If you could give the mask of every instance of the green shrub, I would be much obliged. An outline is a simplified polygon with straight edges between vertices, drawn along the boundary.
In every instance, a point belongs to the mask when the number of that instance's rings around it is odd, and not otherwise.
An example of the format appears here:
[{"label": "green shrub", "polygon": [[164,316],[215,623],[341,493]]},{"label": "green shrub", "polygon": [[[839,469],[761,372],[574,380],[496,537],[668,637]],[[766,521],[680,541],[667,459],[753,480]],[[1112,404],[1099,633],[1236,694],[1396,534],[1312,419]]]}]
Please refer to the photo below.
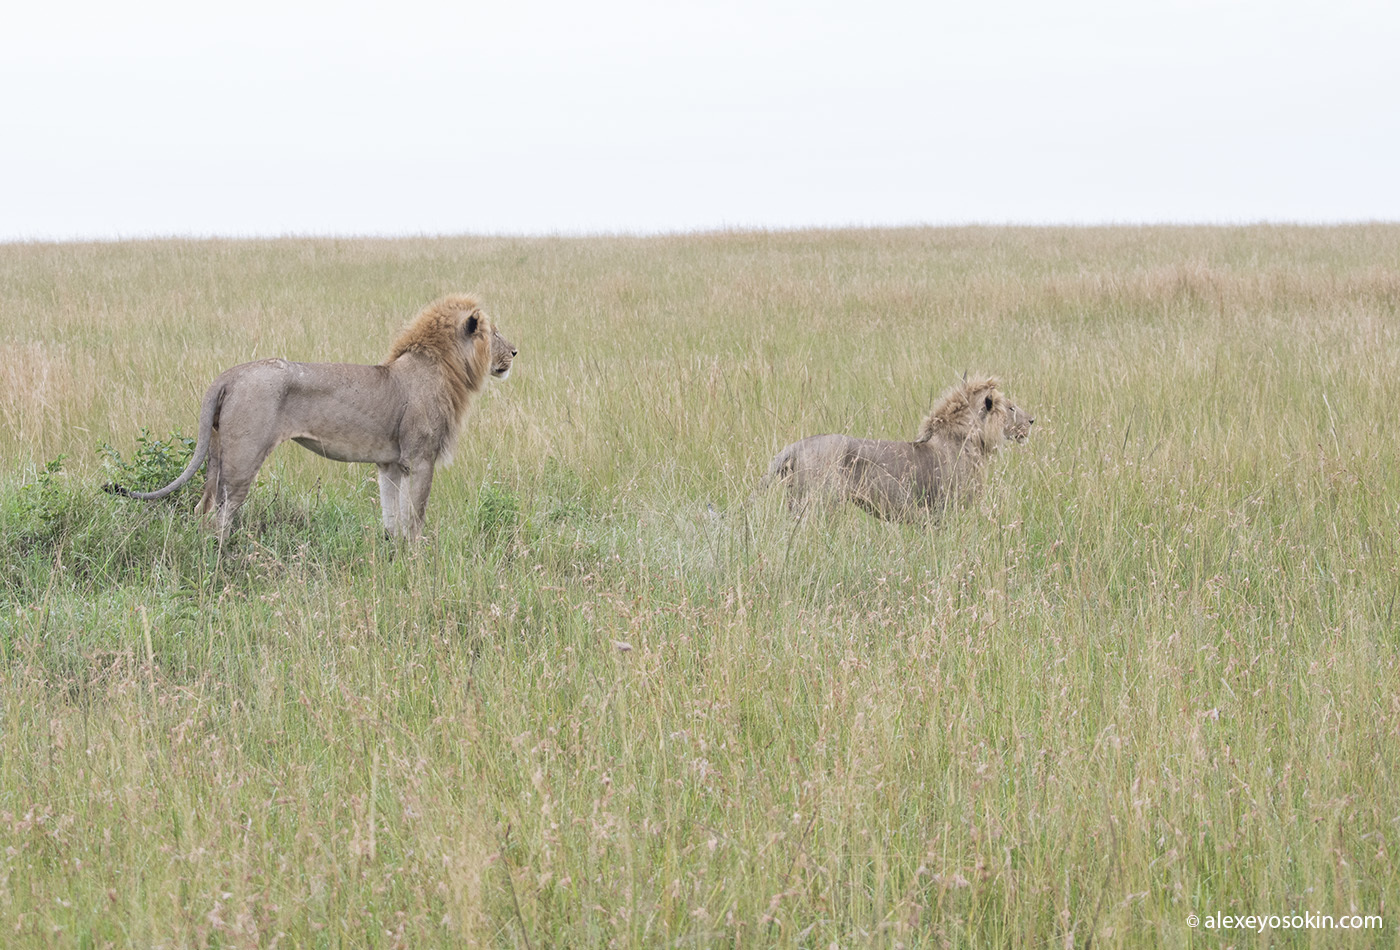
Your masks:
[{"label": "green shrub", "polygon": [[56,535],[65,523],[70,508],[68,495],[63,482],[63,463],[67,456],[61,455],[44,464],[44,469],[35,480],[22,486],[11,504],[6,506],[6,545],[22,552]]},{"label": "green shrub", "polygon": [[152,437],[147,428],[143,426],[137,439],[138,447],[128,462],[117,449],[105,442],[99,443],[99,452],[103,459],[103,467],[110,483],[137,491],[150,491],[163,487],[176,479],[184,470],[193,454],[196,444],[196,439],[184,437],[178,428],[165,441]]}]

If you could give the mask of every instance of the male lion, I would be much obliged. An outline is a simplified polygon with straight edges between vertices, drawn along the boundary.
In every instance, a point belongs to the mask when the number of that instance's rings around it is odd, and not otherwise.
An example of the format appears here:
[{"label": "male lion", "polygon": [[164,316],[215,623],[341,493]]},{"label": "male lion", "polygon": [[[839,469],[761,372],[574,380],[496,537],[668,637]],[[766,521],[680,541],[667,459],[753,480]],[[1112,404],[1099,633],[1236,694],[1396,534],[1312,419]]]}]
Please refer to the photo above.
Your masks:
[{"label": "male lion", "polygon": [[507,378],[517,349],[501,336],[473,297],[451,294],[427,306],[397,337],[384,364],[297,363],[275,358],[243,364],[227,370],[212,383],[203,399],[196,448],[188,466],[173,483],[152,492],[136,492],[111,484],[106,489],[128,497],[151,500],[162,498],[184,486],[209,458],[201,514],[215,513],[219,538],[226,538],[260,467],[274,447],[290,439],[318,454],[337,461],[377,463],[383,524],[389,535],[416,539],[421,535],[435,464],[449,462],[467,407],[488,376]]},{"label": "male lion", "polygon": [[789,508],[799,510],[812,500],[830,503],[850,501],[880,519],[913,521],[978,493],[985,481],[988,458],[1007,438],[1024,443],[1035,420],[1007,400],[995,378],[981,377],[965,380],[943,394],[924,420],[914,442],[862,439],[838,434],[813,436],[787,446],[775,457],[763,482],[764,487],[778,481],[789,491]]}]

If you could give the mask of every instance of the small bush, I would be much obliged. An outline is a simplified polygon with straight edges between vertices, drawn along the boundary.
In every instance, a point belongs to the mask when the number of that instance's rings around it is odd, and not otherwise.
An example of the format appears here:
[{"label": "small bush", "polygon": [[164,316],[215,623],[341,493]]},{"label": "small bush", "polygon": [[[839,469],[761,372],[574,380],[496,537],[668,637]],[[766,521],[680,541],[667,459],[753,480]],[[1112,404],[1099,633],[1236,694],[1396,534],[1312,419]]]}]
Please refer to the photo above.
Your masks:
[{"label": "small bush", "polygon": [[63,455],[47,463],[36,479],[12,491],[0,492],[0,598],[10,594],[22,600],[33,598],[53,585],[74,584],[85,590],[124,582],[132,571],[140,572],[170,555],[174,536],[186,535],[197,540],[197,535],[185,528],[183,518],[159,518],[145,505],[105,501],[92,485],[71,482],[63,471]]},{"label": "small bush", "polygon": [[62,483],[64,454],[44,464],[44,469],[33,482],[23,485],[6,513],[7,539],[21,552],[43,543],[61,532],[71,508],[70,497]]},{"label": "small bush", "polygon": [[183,472],[194,452],[197,439],[184,437],[178,428],[165,441],[152,437],[147,428],[143,426],[137,439],[138,447],[130,460],[126,460],[119,451],[106,442],[99,443],[99,452],[103,458],[103,467],[109,482],[136,491],[151,491],[162,487],[173,481]]}]

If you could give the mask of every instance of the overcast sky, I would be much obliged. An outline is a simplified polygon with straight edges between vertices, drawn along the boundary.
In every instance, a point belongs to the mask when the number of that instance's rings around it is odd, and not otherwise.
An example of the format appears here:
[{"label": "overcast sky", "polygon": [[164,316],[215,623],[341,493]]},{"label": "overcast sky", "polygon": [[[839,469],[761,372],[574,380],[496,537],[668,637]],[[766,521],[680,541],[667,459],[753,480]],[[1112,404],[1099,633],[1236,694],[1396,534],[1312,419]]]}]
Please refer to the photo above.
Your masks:
[{"label": "overcast sky", "polygon": [[1400,4],[1390,0],[1068,0],[968,0],[696,3],[556,0],[226,3],[45,1],[6,3],[0,23],[0,240],[206,235],[664,232],[719,228],[981,223],[1106,223],[1400,220]]}]

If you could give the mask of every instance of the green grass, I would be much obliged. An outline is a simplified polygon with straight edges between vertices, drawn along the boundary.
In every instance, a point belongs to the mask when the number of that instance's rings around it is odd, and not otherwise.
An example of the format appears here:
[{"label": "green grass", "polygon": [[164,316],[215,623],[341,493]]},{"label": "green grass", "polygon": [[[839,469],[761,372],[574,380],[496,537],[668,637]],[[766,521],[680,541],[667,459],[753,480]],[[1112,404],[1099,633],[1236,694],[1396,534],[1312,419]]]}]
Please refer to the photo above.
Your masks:
[{"label": "green grass", "polygon": [[[1400,388],[1400,226],[1335,228],[987,229],[720,234],[662,238],[222,241],[0,246],[0,944],[19,947],[769,946],[1118,947],[1393,945],[1400,804],[1400,443],[1389,431]],[[104,443],[143,465],[138,448],[194,428],[201,393],[221,369],[257,357],[378,362],[396,329],[431,298],[452,289],[478,292],[520,351],[514,375],[476,401],[452,466],[435,479],[426,541],[410,548],[382,540],[372,466],[337,465],[291,445],[275,452],[225,548],[191,517],[198,486],[153,506],[100,493],[112,467]],[[852,508],[793,523],[777,498],[749,497],[769,458],[787,441],[825,431],[908,439],[934,397],[965,370],[996,372],[1037,421],[1030,443],[1000,453],[984,501],[935,527],[879,524]],[[1188,929],[1190,914],[1380,914],[1386,929],[1359,933]]]}]

